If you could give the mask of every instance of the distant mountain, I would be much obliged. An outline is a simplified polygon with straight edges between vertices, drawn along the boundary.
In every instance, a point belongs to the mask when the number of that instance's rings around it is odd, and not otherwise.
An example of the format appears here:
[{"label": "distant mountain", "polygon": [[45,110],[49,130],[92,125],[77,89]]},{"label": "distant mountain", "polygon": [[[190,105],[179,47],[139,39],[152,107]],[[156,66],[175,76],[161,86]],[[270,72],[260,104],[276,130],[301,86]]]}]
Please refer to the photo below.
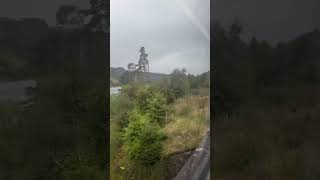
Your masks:
[{"label": "distant mountain", "polygon": [[[121,81],[121,77],[125,74],[131,73],[124,68],[122,67],[116,67],[118,68],[112,67],[110,67],[110,83],[111,81],[113,85],[115,82],[119,82]],[[165,74],[149,72],[145,72],[144,74],[143,72],[144,79],[147,81],[152,81],[159,80],[167,75]]]},{"label": "distant mountain", "polygon": [[124,73],[126,72],[125,68],[121,67],[113,68],[115,67],[110,67],[110,78],[112,78],[117,80],[121,79],[120,78],[123,74]]},{"label": "distant mountain", "polygon": [[156,73],[150,72],[148,73],[142,73],[144,74],[144,78],[148,81],[154,81],[159,80],[165,77],[166,76],[168,75],[166,74]]}]

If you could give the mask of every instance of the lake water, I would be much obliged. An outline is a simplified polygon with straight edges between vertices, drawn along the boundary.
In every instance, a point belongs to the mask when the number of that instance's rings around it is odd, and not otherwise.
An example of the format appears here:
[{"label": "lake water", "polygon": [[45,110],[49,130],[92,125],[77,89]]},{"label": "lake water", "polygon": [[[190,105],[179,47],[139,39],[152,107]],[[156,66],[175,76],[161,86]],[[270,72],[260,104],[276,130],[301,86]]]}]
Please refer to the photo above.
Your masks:
[{"label": "lake water", "polygon": [[120,93],[121,87],[111,87],[110,90],[110,95],[115,94],[119,94]]}]

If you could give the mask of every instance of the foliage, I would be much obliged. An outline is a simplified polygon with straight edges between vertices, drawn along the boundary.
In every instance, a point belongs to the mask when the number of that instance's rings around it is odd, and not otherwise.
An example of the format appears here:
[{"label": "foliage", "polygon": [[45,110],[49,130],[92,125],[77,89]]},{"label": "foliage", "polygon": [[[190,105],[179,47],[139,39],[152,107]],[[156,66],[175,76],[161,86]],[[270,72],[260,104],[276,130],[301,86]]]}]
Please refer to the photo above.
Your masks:
[{"label": "foliage", "polygon": [[[125,144],[126,152],[130,158],[130,160],[140,165],[149,166],[160,160],[161,155],[162,143],[164,136],[161,130],[160,126],[164,121],[166,109],[166,102],[164,97],[154,89],[148,86],[139,86],[134,84],[123,86],[120,95],[115,96],[111,96],[111,104],[110,111],[113,125],[116,126],[115,122],[117,122],[120,128],[119,131],[123,133],[124,138],[120,142]],[[116,139],[113,139],[114,145],[118,144]]]},{"label": "foliage", "polygon": [[[231,90],[227,97],[233,96],[243,100],[248,100],[260,90],[270,86],[291,85],[319,82],[320,77],[316,70],[319,66],[318,59],[318,45],[320,41],[320,35],[319,31],[315,31],[304,34],[297,37],[288,42],[284,42],[274,45],[262,40],[258,40],[253,37],[249,42],[242,39],[241,34],[226,30],[218,24],[214,24],[213,33],[215,44],[213,51],[213,65],[216,71],[215,74],[216,79],[214,80],[220,88]],[[238,24],[232,26],[236,29],[244,29]]]},{"label": "foliage", "polygon": [[152,83],[152,87],[163,94],[166,100],[167,104],[170,104],[174,102],[175,100],[175,98],[172,90],[169,88],[170,84],[170,79],[171,78],[167,77],[165,78],[164,78],[158,81]]},{"label": "foliage", "polygon": [[170,81],[169,90],[170,88],[176,100],[177,99],[183,97],[188,91],[189,87],[189,83],[187,79],[187,76],[184,69],[180,70],[179,69],[175,69],[170,75]]},{"label": "foliage", "polygon": [[[59,29],[52,28],[48,29],[44,25],[42,30],[38,30],[38,24],[34,30],[27,23],[23,22],[32,32],[36,31],[36,37],[15,39],[1,47],[0,58],[0,71],[1,79],[33,79],[37,81],[36,96],[31,107],[24,109],[16,105],[0,105],[0,121],[1,125],[0,146],[1,155],[0,174],[1,179],[23,179],[27,180],[36,179],[106,179],[105,171],[107,164],[107,156],[109,152],[107,145],[108,124],[106,111],[108,107],[105,91],[106,87],[107,67],[105,59],[108,55],[106,34],[97,32],[88,31],[84,29],[67,32]],[[105,1],[92,1],[92,7],[87,13],[95,16],[88,25],[97,31],[102,31],[102,16],[106,15],[104,7],[106,5]],[[77,9],[69,7],[63,12],[57,12],[63,22],[63,16]],[[14,31],[22,31],[15,26]]]},{"label": "foliage", "polygon": [[[109,21],[108,23],[107,9],[109,8],[109,4],[107,1],[101,0],[90,0],[90,5],[92,6],[88,9],[78,9],[78,7],[70,5],[64,5],[59,8],[56,14],[57,22],[58,24],[65,25],[67,24],[84,26],[84,27],[88,28],[93,31],[107,33],[108,29]],[[85,18],[89,19],[88,23],[87,21],[86,23]]]},{"label": "foliage", "polygon": [[[27,109],[17,108],[16,110],[16,105],[1,105],[0,109],[1,125],[6,128],[1,130],[1,159],[3,159],[0,164],[3,168],[0,172],[0,176],[6,179],[58,179],[63,176],[67,179],[105,179],[106,158],[109,153],[109,149],[106,145],[107,141],[106,122],[106,110],[107,106],[105,92],[106,88],[103,83],[105,69],[103,68],[101,60],[105,61],[105,50],[101,52],[102,47],[98,45],[100,41],[95,41],[95,34],[79,34],[72,37],[82,38],[82,44],[98,42],[93,49],[88,48],[84,57],[81,62],[73,55],[79,54],[76,48],[65,49],[67,43],[76,43],[76,41],[70,41],[59,32],[50,32],[48,41],[43,41],[39,42],[38,47],[30,51],[28,55],[32,60],[25,67],[23,58],[21,59],[14,55],[10,57],[5,61],[15,65],[17,59],[18,66],[9,66],[20,70],[22,67],[21,73],[27,70],[32,72],[31,76],[27,77],[37,81],[36,95],[33,105]],[[65,156],[60,154],[87,154],[85,158],[90,157],[85,161],[81,161],[81,165],[77,166],[78,162],[67,160]],[[59,165],[53,161],[59,160]],[[55,170],[60,167],[64,169]]]},{"label": "foliage", "polygon": [[[198,145],[207,129],[208,123],[208,99],[204,97],[186,97],[202,94],[207,96],[209,87],[209,72],[198,75],[187,75],[185,69],[177,69],[160,80],[149,82],[130,80],[130,72],[125,72],[122,76],[122,84],[121,93],[111,97],[110,106],[112,130],[111,131],[112,138],[111,139],[112,151],[110,155],[112,164],[111,169],[111,178],[116,179],[168,179],[168,170],[169,166],[164,158],[168,158],[172,153],[192,149]],[[173,145],[179,143],[179,147]],[[193,80],[194,86],[190,85]]]},{"label": "foliage", "polygon": [[133,102],[129,95],[131,95],[132,94],[128,92],[132,92],[131,90],[127,91],[127,87],[124,86],[122,89],[122,93],[118,96],[111,96],[110,99],[110,114],[113,120],[118,122],[118,124],[120,127],[120,129],[122,129],[127,126],[129,122],[128,117],[129,116],[128,114],[133,107]]},{"label": "foliage", "polygon": [[228,31],[216,24],[213,29],[215,45],[213,52],[213,64],[215,68],[214,81],[214,105],[215,111],[222,111],[216,116],[214,124],[215,128],[213,146],[216,155],[214,163],[215,170],[214,179],[279,179],[283,180],[290,179],[317,179],[319,175],[319,159],[316,152],[320,150],[316,139],[319,135],[318,107],[319,96],[313,93],[318,90],[319,73],[317,73],[319,53],[320,32],[316,31],[304,34],[287,42],[279,43],[275,45],[254,38],[250,41],[246,41],[241,38],[242,27],[236,27],[239,31]]},{"label": "foliage", "polygon": [[150,118],[146,115],[142,115],[134,111],[130,115],[130,122],[128,126],[125,130],[124,137],[124,146],[130,159],[133,160],[139,164],[146,166],[150,166],[159,161],[161,157],[162,145],[165,136],[158,125],[150,120]]},{"label": "foliage", "polygon": [[156,91],[150,87],[145,87],[147,88],[142,88],[137,91],[136,99],[135,100],[135,104],[136,108],[138,108],[140,112],[148,114],[152,120],[153,121],[161,125],[163,122],[165,118],[165,114],[167,109],[166,105],[166,101],[162,94],[161,93]]}]

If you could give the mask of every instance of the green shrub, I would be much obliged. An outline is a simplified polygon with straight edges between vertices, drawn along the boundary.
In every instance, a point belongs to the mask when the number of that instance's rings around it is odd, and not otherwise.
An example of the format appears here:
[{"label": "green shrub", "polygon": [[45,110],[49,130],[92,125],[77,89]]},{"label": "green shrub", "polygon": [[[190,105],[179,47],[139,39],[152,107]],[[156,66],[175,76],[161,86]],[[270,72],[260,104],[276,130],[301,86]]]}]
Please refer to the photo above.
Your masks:
[{"label": "green shrub", "polygon": [[117,114],[118,112],[119,114],[119,108],[120,108],[119,106],[118,97],[114,95],[110,95],[110,115],[112,116],[116,116]]},{"label": "green shrub", "polygon": [[118,96],[119,95],[114,95],[110,96],[110,114],[113,120],[117,121],[119,123],[120,127],[120,129],[127,127],[127,126],[129,122],[128,118],[129,119],[128,115],[129,111],[131,111],[133,107],[133,102],[129,97],[127,93],[122,93]]},{"label": "green shrub", "polygon": [[135,85],[123,85],[121,91],[121,95],[125,96],[129,99],[132,100],[136,98],[136,95],[139,88]]},{"label": "green shrub", "polygon": [[149,108],[149,103],[153,97],[154,96],[154,92],[150,87],[146,86],[147,87],[143,87],[139,88],[136,94],[135,103],[136,107],[138,108],[140,112],[145,113],[146,113]]},{"label": "green shrub", "polygon": [[169,90],[170,88],[171,94],[173,94],[175,98],[176,99],[180,98],[184,96],[185,96],[187,92],[188,92],[190,88],[190,84],[185,73],[186,72],[184,69],[180,70],[179,69],[175,69],[170,75]]},{"label": "green shrub", "polygon": [[153,87],[146,86],[141,88],[137,91],[135,100],[134,100],[136,108],[142,113],[140,114],[149,114],[151,120],[159,124],[159,125],[163,124],[163,120],[164,121],[167,108],[167,104],[166,99],[162,94],[155,89],[151,88]]},{"label": "green shrub", "polygon": [[130,113],[130,122],[128,126],[125,130],[124,137],[124,144],[126,152],[128,155],[129,159],[141,165],[145,166],[149,166],[154,164],[161,159],[162,144],[165,137],[163,132],[162,132],[160,127],[155,123],[151,121],[149,115],[142,115],[137,112],[138,111],[134,111]]},{"label": "green shrub", "polygon": [[165,100],[164,96],[159,93],[155,93],[152,98],[150,98],[147,104],[148,106],[147,113],[151,114],[150,115],[150,118],[154,121],[161,125],[164,123],[165,116],[167,109],[166,102],[166,98]]}]

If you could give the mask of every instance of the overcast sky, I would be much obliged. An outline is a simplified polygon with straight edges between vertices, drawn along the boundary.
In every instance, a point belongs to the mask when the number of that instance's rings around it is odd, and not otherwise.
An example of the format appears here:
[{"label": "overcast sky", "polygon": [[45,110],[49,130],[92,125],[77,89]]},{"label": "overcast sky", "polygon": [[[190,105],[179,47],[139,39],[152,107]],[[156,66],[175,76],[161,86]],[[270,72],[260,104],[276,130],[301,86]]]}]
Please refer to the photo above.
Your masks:
[{"label": "overcast sky", "polygon": [[[137,62],[139,57],[138,51],[141,46],[145,46],[146,51],[149,55],[151,63],[151,71],[158,72],[169,72],[175,67],[186,67],[190,72],[195,73],[203,72],[209,69],[209,44],[208,40],[209,20],[209,0],[111,0],[111,65],[126,67],[129,62]],[[259,39],[267,40],[273,42],[289,40],[303,33],[309,32],[316,28],[320,29],[320,0],[211,0],[212,14],[214,18],[225,24],[229,23],[236,17],[249,26],[244,30],[250,36],[254,35]],[[55,14],[59,6],[63,4],[73,4],[84,8],[89,6],[89,0],[0,0],[0,17],[10,17],[14,18],[23,17],[37,17],[45,19],[51,25],[55,25]]]},{"label": "overcast sky", "polygon": [[117,0],[111,0],[111,27],[110,31],[111,55],[111,60],[110,65],[113,67],[127,67],[127,63],[137,63],[139,59],[139,49],[144,46],[150,62],[150,72],[169,73],[175,68],[180,68],[185,67],[189,73],[198,74],[210,70],[210,44],[209,40],[210,24],[210,0]]}]

